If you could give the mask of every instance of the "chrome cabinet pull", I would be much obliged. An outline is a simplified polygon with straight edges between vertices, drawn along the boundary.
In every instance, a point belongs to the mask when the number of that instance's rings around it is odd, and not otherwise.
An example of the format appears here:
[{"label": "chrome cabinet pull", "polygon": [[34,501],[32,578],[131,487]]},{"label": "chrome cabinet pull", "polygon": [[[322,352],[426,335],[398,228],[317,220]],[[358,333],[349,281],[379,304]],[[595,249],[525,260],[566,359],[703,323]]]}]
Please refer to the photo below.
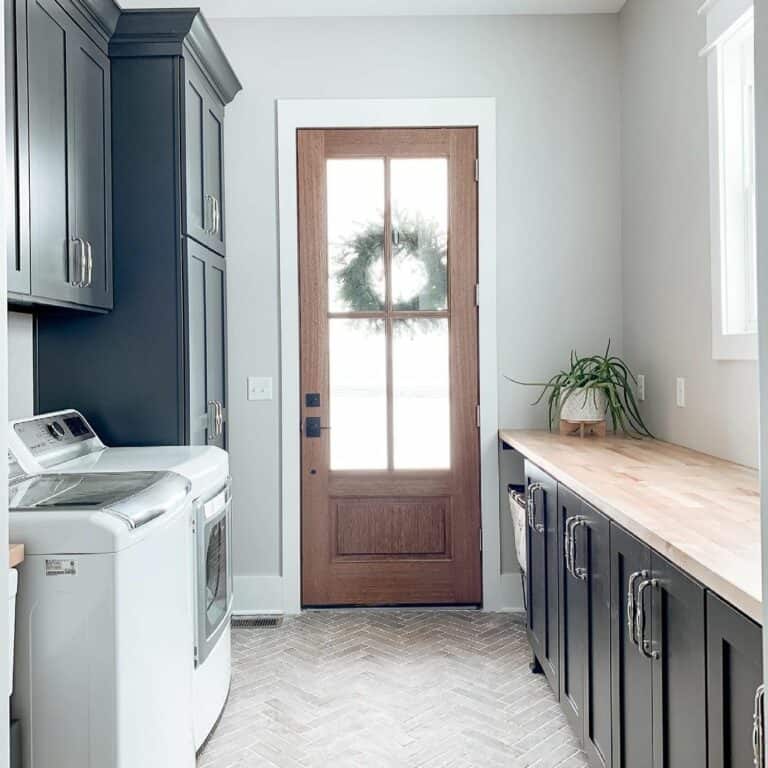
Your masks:
[{"label": "chrome cabinet pull", "polygon": [[79,237],[73,237],[70,246],[70,285],[80,288],[85,287],[87,270],[86,263],[86,248],[85,241]]},{"label": "chrome cabinet pull", "polygon": [[566,569],[569,574],[573,575],[573,572],[570,560],[570,542],[571,528],[575,519],[574,517],[571,517],[566,520],[564,532],[564,560]]},{"label": "chrome cabinet pull", "polygon": [[212,195],[214,217],[213,222],[213,234],[215,235],[220,232],[220,208],[218,198]]},{"label": "chrome cabinet pull", "polygon": [[764,709],[765,687],[762,683],[756,690],[754,700],[752,737],[753,747],[753,765],[757,768],[765,768],[765,732],[764,728],[765,724]]},{"label": "chrome cabinet pull", "polygon": [[223,409],[223,405],[221,401],[217,401],[218,413],[218,429],[217,433],[219,437],[223,434],[223,428],[224,418]]},{"label": "chrome cabinet pull", "polygon": [[588,571],[586,567],[581,567],[576,565],[576,530],[581,527],[588,527],[588,523],[586,518],[579,516],[571,529],[572,553],[571,557],[572,567],[572,573],[578,580],[586,581],[588,577]]},{"label": "chrome cabinet pull", "polygon": [[93,277],[93,247],[89,240],[85,242],[86,250],[86,267],[87,275],[84,287],[89,287],[92,285]]},{"label": "chrome cabinet pull", "polygon": [[545,530],[544,526],[536,521],[536,515],[535,494],[539,491],[544,491],[544,486],[540,483],[536,482],[530,484],[528,488],[528,521],[530,526],[539,533],[543,533]]},{"label": "chrome cabinet pull", "polygon": [[638,649],[642,655],[651,660],[656,660],[660,658],[660,652],[652,648],[652,642],[645,638],[645,619],[644,592],[650,587],[655,589],[658,585],[658,580],[653,578],[646,578],[640,584],[637,591],[636,618],[635,619]]},{"label": "chrome cabinet pull", "polygon": [[629,577],[628,582],[627,592],[626,613],[627,629],[630,640],[633,644],[637,645],[635,630],[636,626],[635,607],[635,592],[634,587],[638,579],[647,577],[649,573],[645,570],[633,572]]},{"label": "chrome cabinet pull", "polygon": [[209,440],[216,437],[218,433],[218,414],[217,401],[213,400],[208,401],[208,424]]},{"label": "chrome cabinet pull", "polygon": [[208,234],[213,234],[213,196],[207,193],[205,196],[203,230]]}]

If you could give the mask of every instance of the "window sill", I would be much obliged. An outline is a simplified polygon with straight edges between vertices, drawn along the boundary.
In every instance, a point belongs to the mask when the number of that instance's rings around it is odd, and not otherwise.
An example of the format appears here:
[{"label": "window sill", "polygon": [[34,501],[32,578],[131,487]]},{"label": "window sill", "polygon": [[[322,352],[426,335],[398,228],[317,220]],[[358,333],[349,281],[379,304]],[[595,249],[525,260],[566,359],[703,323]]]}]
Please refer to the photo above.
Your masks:
[{"label": "window sill", "polygon": [[755,332],[751,334],[714,334],[713,338],[712,351],[713,359],[718,360],[747,360],[756,361],[758,358],[758,336]]}]

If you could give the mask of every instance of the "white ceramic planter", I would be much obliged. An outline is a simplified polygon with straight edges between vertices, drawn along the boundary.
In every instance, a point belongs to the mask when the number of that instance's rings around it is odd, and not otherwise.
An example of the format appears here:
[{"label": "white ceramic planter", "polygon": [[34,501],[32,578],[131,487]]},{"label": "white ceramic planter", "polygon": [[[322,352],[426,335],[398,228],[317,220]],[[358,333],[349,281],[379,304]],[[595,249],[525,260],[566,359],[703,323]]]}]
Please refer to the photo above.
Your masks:
[{"label": "white ceramic planter", "polygon": [[576,422],[599,422],[606,419],[608,407],[608,400],[605,391],[601,389],[588,389],[581,388],[570,391],[568,395],[564,393],[560,399],[560,418],[565,421]]}]

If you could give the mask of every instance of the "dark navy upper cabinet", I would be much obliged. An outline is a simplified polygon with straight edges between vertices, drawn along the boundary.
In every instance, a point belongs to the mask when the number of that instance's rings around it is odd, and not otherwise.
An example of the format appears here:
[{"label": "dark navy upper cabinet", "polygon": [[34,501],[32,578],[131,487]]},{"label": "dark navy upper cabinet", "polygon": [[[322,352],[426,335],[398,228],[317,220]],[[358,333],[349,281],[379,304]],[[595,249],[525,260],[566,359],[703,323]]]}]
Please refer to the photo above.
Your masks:
[{"label": "dark navy upper cabinet", "polygon": [[[166,444],[227,444],[225,263],[214,235],[209,238],[189,225],[196,215],[201,229],[223,230],[221,147],[216,174],[207,171],[205,149],[191,153],[189,136],[199,132],[199,147],[206,146],[208,111],[215,109],[221,130],[224,107],[241,87],[199,11],[124,11],[110,42],[112,125],[113,231],[115,304],[113,312],[97,318],[62,312],[40,314],[37,323],[38,410],[51,410],[67,406],[81,408],[108,444],[119,445]],[[204,96],[197,113],[190,103],[189,87],[191,71]],[[205,206],[205,194],[215,196],[219,204]],[[196,179],[199,187],[197,195],[190,190]]]},{"label": "dark navy upper cabinet", "polygon": [[18,237],[8,256],[9,301],[16,303],[77,307],[104,311],[113,307],[111,218],[112,214],[110,68],[106,43],[118,11],[114,3],[82,3],[78,0],[16,0],[12,43],[15,49],[13,96],[9,101],[13,118],[9,148],[18,161],[13,171],[17,181],[13,227]]},{"label": "dark navy upper cabinet", "polygon": [[223,104],[194,60],[189,59],[184,61],[185,75],[185,108],[186,122],[185,139],[186,159],[187,207],[185,221],[187,235],[224,256],[225,251],[224,229],[223,136],[224,111]]}]

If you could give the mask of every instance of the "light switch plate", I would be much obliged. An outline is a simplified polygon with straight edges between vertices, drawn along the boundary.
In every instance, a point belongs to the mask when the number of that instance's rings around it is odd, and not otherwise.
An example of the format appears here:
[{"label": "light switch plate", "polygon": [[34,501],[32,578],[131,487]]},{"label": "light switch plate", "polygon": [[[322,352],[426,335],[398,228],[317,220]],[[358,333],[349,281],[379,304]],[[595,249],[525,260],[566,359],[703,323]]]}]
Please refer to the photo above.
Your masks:
[{"label": "light switch plate", "polygon": [[637,378],[637,397],[638,401],[644,401],[646,398],[645,375],[639,373],[636,378]]},{"label": "light switch plate", "polygon": [[273,397],[272,386],[273,381],[271,377],[261,377],[249,376],[247,379],[247,398],[249,401],[264,400],[272,400]]}]

